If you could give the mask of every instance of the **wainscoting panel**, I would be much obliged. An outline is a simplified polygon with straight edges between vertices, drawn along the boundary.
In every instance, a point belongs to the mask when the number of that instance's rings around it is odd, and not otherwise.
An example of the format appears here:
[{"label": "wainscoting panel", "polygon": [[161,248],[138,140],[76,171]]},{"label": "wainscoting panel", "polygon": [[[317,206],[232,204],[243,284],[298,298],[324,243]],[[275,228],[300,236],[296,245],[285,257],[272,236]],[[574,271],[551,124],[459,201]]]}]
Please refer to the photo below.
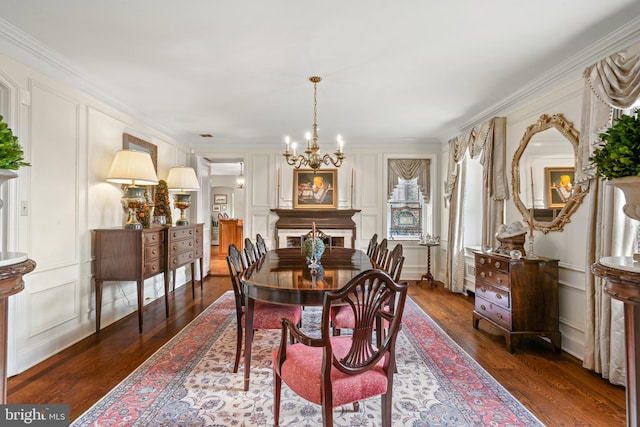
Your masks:
[{"label": "wainscoting panel", "polygon": [[250,169],[253,174],[249,177],[251,181],[250,185],[244,186],[251,191],[251,203],[254,209],[259,208],[269,207],[272,200],[270,186],[273,181],[272,176],[277,173],[270,168],[271,163],[269,154],[253,154],[251,158],[252,167]]}]

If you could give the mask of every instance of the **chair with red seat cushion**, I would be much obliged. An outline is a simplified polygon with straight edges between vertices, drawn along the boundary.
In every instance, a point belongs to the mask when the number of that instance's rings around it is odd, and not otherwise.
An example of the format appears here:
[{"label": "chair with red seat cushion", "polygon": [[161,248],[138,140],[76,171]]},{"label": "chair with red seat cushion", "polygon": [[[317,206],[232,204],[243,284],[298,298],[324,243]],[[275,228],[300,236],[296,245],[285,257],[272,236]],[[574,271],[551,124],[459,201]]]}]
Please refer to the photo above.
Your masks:
[{"label": "chair with red seat cushion", "polygon": [[[354,321],[353,312],[346,307],[334,307],[331,311],[330,315],[333,328],[333,332],[335,336],[340,335],[340,329],[353,329],[355,320]],[[384,270],[397,282],[399,282],[402,269],[404,263],[403,248],[402,244],[396,244],[392,251],[388,254]],[[382,326],[386,329],[386,325]]]},{"label": "chair with red seat cushion", "polygon": [[[241,355],[244,325],[245,304],[246,300],[241,280],[242,275],[247,266],[241,252],[233,242],[229,247],[227,261],[235,297],[237,325],[237,339],[235,360],[233,372],[237,374]],[[254,315],[253,330],[266,329],[281,329],[281,318],[288,318],[296,324],[300,324],[302,314],[300,306],[287,306],[256,301],[254,307]],[[250,332],[253,338],[253,331]]]},{"label": "chair with red seat cushion", "polygon": [[[282,319],[282,334],[279,348],[273,354],[274,386],[274,425],[279,426],[279,418],[282,381],[293,391],[304,399],[322,406],[323,426],[333,426],[333,408],[381,395],[382,405],[382,426],[391,427],[391,420],[393,376],[395,369],[395,343],[399,331],[407,293],[407,283],[398,284],[384,270],[372,269],[359,274],[340,290],[326,293],[323,307],[320,338],[308,337],[290,320]],[[329,311],[336,305],[345,305],[351,308],[356,322],[353,336],[331,337]],[[389,330],[383,341],[377,346],[373,341],[373,330],[380,327],[383,320],[388,323]],[[296,343],[288,346],[288,335],[292,336]],[[396,301],[392,307],[386,308],[390,300]]]}]

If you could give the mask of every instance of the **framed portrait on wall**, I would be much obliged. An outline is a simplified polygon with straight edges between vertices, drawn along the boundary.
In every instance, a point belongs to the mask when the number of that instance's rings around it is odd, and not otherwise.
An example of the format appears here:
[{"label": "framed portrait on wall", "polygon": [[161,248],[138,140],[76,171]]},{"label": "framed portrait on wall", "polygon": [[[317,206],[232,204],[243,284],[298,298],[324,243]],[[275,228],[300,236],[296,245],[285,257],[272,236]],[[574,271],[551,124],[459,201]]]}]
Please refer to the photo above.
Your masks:
[{"label": "framed portrait on wall", "polygon": [[214,198],[213,202],[216,204],[226,204],[227,202],[227,195],[225,194],[214,194]]},{"label": "framed portrait on wall", "polygon": [[336,209],[337,205],[337,169],[319,170],[314,174],[313,169],[306,170],[294,169],[293,190],[294,208],[304,209],[317,208]]},{"label": "framed portrait on wall", "polygon": [[573,194],[573,186],[575,174],[575,167],[547,167],[544,169],[545,177],[545,184],[547,191],[547,202],[549,208],[562,208]]}]

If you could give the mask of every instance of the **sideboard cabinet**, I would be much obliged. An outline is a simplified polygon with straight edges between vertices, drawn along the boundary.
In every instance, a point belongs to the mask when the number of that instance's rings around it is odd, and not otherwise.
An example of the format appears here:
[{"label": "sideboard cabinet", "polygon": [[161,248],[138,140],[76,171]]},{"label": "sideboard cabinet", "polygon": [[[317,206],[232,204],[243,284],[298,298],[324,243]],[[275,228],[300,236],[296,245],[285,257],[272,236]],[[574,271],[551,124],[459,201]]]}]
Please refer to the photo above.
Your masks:
[{"label": "sideboard cabinet", "polygon": [[477,252],[475,256],[475,277],[476,283],[475,306],[473,313],[473,327],[478,330],[479,320],[485,320],[500,330],[505,337],[507,350],[512,354],[523,336],[545,337],[549,339],[555,352],[561,350],[561,334],[559,330],[558,265],[558,260],[545,258],[529,259],[525,258],[515,259],[495,254],[488,254]]},{"label": "sideboard cabinet", "polygon": [[133,229],[115,228],[94,230],[94,249],[95,263],[94,270],[96,289],[95,293],[96,303],[96,333],[100,330],[103,282],[108,281],[136,281],[139,331],[142,332],[143,323],[144,281],[159,274],[164,274],[165,307],[167,318],[169,314],[169,273],[173,271],[174,286],[175,288],[175,270],[190,263],[191,269],[192,294],[195,298],[195,260],[200,260],[200,275],[203,276],[203,224],[181,226],[143,229]]}]

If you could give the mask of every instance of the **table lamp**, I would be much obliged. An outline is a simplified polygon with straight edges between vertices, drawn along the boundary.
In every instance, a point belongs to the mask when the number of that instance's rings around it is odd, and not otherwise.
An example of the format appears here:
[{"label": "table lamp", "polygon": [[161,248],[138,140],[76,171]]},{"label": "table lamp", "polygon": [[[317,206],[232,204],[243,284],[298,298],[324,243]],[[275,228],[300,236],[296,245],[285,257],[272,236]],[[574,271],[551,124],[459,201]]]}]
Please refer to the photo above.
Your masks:
[{"label": "table lamp", "polygon": [[169,190],[178,190],[174,195],[174,206],[180,210],[180,217],[176,222],[176,226],[186,225],[190,224],[184,215],[184,210],[191,206],[191,191],[198,191],[200,188],[195,172],[193,168],[181,166],[182,167],[175,167],[170,169],[167,179],[167,185]]},{"label": "table lamp", "polygon": [[116,154],[106,179],[109,182],[123,184],[127,186],[124,191],[124,195],[121,200],[123,205],[129,210],[128,219],[124,227],[127,229],[141,229],[142,227],[137,218],[136,209],[143,205],[145,201],[144,193],[146,185],[156,185],[158,180],[150,154],[145,152],[133,150],[120,150]]}]

